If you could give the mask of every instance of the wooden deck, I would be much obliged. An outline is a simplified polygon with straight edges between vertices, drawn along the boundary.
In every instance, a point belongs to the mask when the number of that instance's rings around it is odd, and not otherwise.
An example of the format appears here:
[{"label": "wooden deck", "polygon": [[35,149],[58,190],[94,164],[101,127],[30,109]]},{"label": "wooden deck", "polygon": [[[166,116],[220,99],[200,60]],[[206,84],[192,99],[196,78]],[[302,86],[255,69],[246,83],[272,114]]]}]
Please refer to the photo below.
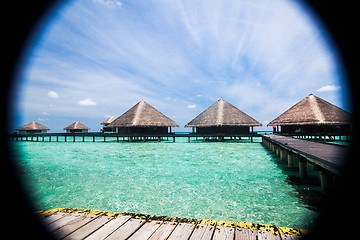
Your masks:
[{"label": "wooden deck", "polygon": [[329,144],[299,139],[279,135],[267,134],[261,136],[265,139],[293,153],[301,156],[307,159],[311,163],[332,173],[336,175],[341,175],[345,167],[346,163],[346,157],[349,152],[349,147],[338,145]]},{"label": "wooden deck", "polygon": [[302,238],[306,234],[307,230],[300,230],[292,228],[278,227],[272,225],[247,223],[243,222],[219,221],[204,219],[200,220],[188,218],[183,218],[160,216],[156,216],[128,213],[109,212],[89,210],[82,210],[70,208],[59,208],[50,210],[38,212],[39,218],[47,229],[60,239],[142,239],[155,240],[164,239],[173,240],[220,239],[243,240],[261,240],[265,239],[282,240],[289,239],[297,240]]}]

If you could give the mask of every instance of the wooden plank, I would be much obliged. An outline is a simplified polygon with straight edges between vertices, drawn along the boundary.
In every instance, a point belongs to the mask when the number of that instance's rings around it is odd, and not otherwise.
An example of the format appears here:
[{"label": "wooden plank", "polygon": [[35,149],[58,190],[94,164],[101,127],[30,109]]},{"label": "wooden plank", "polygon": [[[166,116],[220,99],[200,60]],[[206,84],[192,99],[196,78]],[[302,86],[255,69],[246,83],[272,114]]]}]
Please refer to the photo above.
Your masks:
[{"label": "wooden plank", "polygon": [[161,225],[154,233],[149,239],[150,240],[166,240],[168,237],[173,231],[177,225],[177,223],[176,222],[164,221]]},{"label": "wooden plank", "polygon": [[84,215],[80,217],[78,217],[72,221],[69,222],[63,226],[59,228],[54,231],[53,232],[54,235],[61,239],[65,237],[91,221],[98,217],[99,216],[93,215]]},{"label": "wooden plank", "polygon": [[194,230],[190,238],[192,240],[200,239],[204,240],[208,239],[208,240],[212,239],[212,236],[214,232],[215,228],[215,226],[199,224],[197,225],[196,225]]},{"label": "wooden plank", "polygon": [[278,227],[279,232],[282,240],[298,240],[302,239],[301,234],[299,230],[294,228],[280,227]]},{"label": "wooden plank", "polygon": [[121,217],[111,219],[111,220],[94,232],[85,239],[89,240],[92,240],[103,239],[109,235],[125,223],[131,218],[131,216],[125,215],[123,216],[119,216]]},{"label": "wooden plank", "polygon": [[234,237],[235,233],[234,228],[230,227],[216,226],[213,238],[213,240],[222,239],[220,240],[227,239],[234,239]]},{"label": "wooden plank", "polygon": [[39,220],[42,221],[44,225],[46,225],[51,224],[51,223],[60,219],[66,215],[68,214],[66,213],[57,212],[55,213],[45,214],[41,215],[44,216]]},{"label": "wooden plank", "polygon": [[65,216],[56,221],[55,221],[51,223],[47,226],[50,231],[54,231],[59,228],[60,228],[65,225],[79,217],[83,216],[83,214],[65,214]]},{"label": "wooden plank", "polygon": [[208,240],[212,239],[213,234],[215,229],[215,226],[217,222],[218,221],[212,220],[203,219],[203,221],[202,219],[198,225],[197,224],[190,238],[192,240],[201,239],[205,240],[209,239]]},{"label": "wooden plank", "polygon": [[256,240],[256,229],[255,224],[242,222],[238,222],[236,227],[235,236],[235,240]]},{"label": "wooden plank", "polygon": [[196,221],[195,223],[188,223],[180,222],[176,227],[169,237],[168,240],[172,240],[189,239],[196,225]]},{"label": "wooden plank", "polygon": [[146,220],[147,219],[132,218],[131,219],[117,229],[108,236],[107,235],[106,239],[111,240],[124,240],[128,238],[135,232],[143,225],[145,224]]},{"label": "wooden plank", "polygon": [[277,227],[273,225],[263,224],[258,224],[257,227],[258,236],[258,240],[281,240],[280,234],[279,233]]},{"label": "wooden plank", "polygon": [[150,238],[157,229],[162,225],[163,221],[154,221],[150,219],[137,231],[128,239],[134,240],[139,239],[146,239]]},{"label": "wooden plank", "polygon": [[99,216],[97,218],[85,225],[73,232],[64,239],[66,239],[70,240],[77,239],[83,239],[91,234],[103,226],[108,222],[113,219],[113,218],[105,216]]}]

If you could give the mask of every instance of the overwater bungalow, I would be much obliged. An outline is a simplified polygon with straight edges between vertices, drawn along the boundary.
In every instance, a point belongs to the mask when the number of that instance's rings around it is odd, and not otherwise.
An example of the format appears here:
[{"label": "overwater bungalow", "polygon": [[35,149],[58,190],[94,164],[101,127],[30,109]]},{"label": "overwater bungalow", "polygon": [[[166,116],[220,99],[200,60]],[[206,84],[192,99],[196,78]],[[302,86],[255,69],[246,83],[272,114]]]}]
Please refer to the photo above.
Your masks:
[{"label": "overwater bungalow", "polygon": [[66,130],[66,133],[87,133],[90,128],[81,123],[77,121],[68,126],[63,129]]},{"label": "overwater bungalow", "polygon": [[201,134],[235,134],[250,133],[250,127],[252,132],[254,126],[262,126],[262,124],[228,102],[221,98],[220,99],[184,126],[187,127],[192,127],[194,132]]},{"label": "overwater bungalow", "polygon": [[157,134],[168,133],[168,127],[171,133],[171,127],[178,127],[179,125],[156,109],[144,101],[142,100],[135,105],[126,112],[106,126],[111,127],[117,129],[114,131],[118,133],[129,134]]},{"label": "overwater bungalow", "polygon": [[16,129],[18,132],[19,130],[19,134],[26,134],[43,133],[47,133],[48,129],[49,131],[50,129],[46,127],[41,124],[34,121],[31,122],[21,127]]},{"label": "overwater bungalow", "polygon": [[267,126],[276,126],[277,132],[281,126],[281,133],[290,134],[322,135],[334,134],[345,135],[349,134],[351,131],[351,119],[352,117],[350,113],[312,94],[309,95],[294,105],[279,116],[270,122]]},{"label": "overwater bungalow", "polygon": [[109,124],[113,122],[116,118],[113,116],[112,116],[108,118],[99,124],[103,125],[103,127],[101,129],[102,132],[115,132],[116,130],[116,128],[112,127],[108,127]]}]

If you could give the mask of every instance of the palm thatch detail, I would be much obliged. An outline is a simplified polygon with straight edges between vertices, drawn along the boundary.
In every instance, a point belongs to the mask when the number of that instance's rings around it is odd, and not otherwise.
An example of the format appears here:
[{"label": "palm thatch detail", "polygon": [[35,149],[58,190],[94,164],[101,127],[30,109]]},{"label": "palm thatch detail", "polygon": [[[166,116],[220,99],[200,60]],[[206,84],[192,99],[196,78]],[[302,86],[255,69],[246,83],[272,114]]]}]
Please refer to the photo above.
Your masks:
[{"label": "palm thatch detail", "polygon": [[21,131],[38,130],[50,130],[50,129],[46,127],[41,124],[34,121],[31,122],[23,126],[16,129],[17,130]]},{"label": "palm thatch detail", "polygon": [[108,127],[178,127],[179,125],[146,102],[142,100],[135,105],[126,112],[117,118],[108,125]]},{"label": "palm thatch detail", "polygon": [[290,125],[350,125],[352,117],[350,113],[320,98],[312,94],[301,100],[279,116],[270,122],[267,126],[274,126],[279,125],[283,126]]},{"label": "palm thatch detail", "polygon": [[64,130],[89,130],[90,128],[81,123],[77,121],[68,126],[63,129]]},{"label": "palm thatch detail", "polygon": [[207,109],[201,113],[187,124],[186,123],[185,127],[200,127],[223,126],[262,126],[262,124],[228,102],[221,98]]}]

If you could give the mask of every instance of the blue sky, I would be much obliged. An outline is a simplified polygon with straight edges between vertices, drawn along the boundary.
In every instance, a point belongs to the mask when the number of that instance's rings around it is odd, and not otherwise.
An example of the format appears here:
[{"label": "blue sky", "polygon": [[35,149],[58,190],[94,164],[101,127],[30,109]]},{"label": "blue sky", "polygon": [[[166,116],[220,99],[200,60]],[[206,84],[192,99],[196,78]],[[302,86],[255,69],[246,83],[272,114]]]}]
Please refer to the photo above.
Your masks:
[{"label": "blue sky", "polygon": [[16,92],[16,128],[31,121],[37,121],[50,128],[52,132],[62,132],[64,127],[78,120],[90,127],[92,131],[99,131],[101,122],[109,116],[118,116],[143,99],[182,126],[174,131],[183,131],[183,126],[221,97],[226,100],[265,125],[304,97],[312,93],[346,110],[351,110],[346,100],[344,77],[340,62],[324,28],[298,1],[286,0],[192,0],[188,1],[172,0],[145,1],[137,0],[79,0],[64,2],[38,29],[30,44],[25,63],[19,74],[20,83]]}]

